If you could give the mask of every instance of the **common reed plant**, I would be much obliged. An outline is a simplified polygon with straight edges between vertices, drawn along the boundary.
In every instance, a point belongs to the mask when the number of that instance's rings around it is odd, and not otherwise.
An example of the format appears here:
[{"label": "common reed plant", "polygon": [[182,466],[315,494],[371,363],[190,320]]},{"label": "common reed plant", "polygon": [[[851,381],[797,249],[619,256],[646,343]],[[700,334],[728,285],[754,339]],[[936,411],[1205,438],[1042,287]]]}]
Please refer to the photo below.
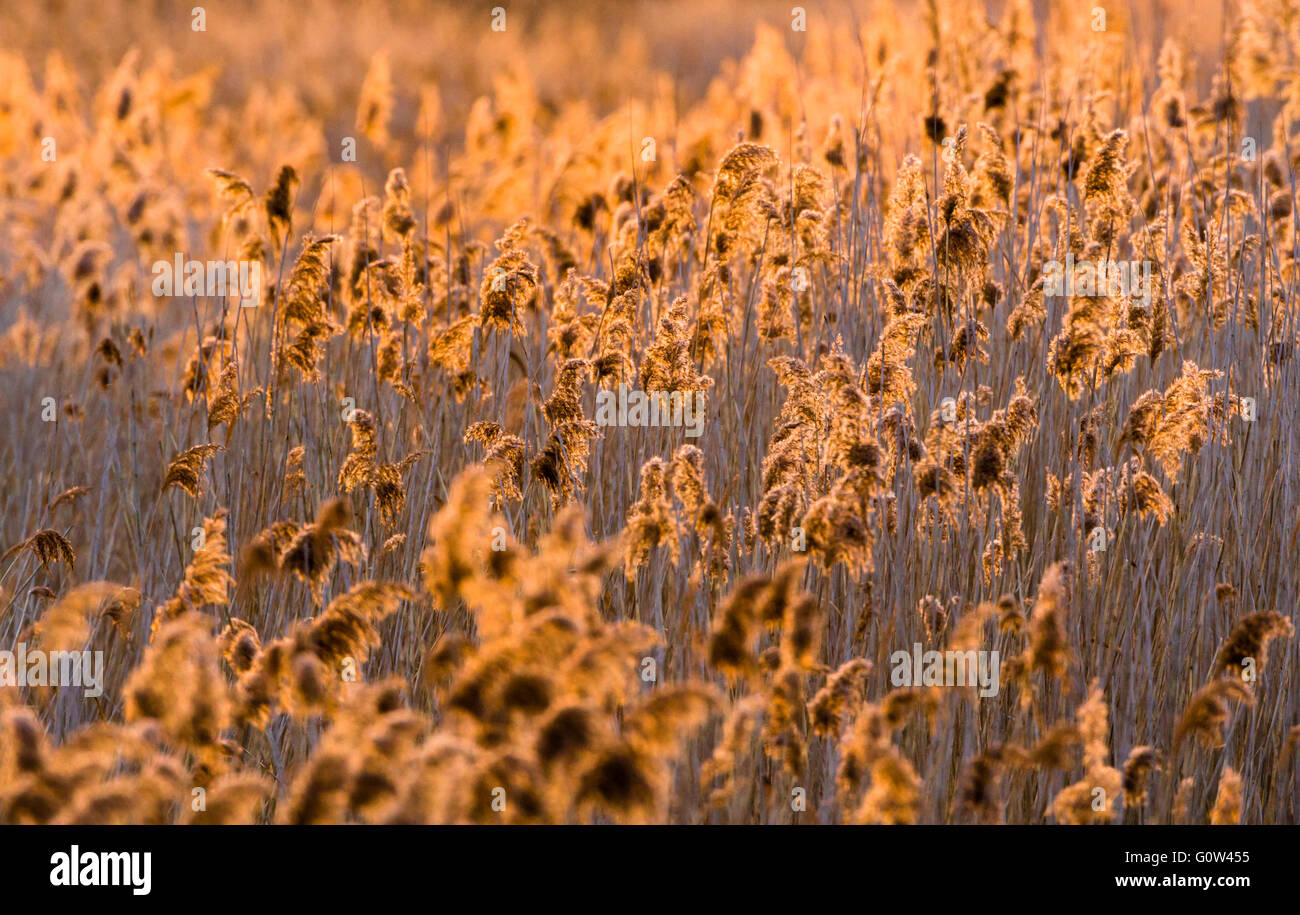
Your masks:
[{"label": "common reed plant", "polygon": [[[0,447],[0,649],[102,652],[103,693],[0,674],[0,823],[1297,823],[1300,681],[1293,627],[1300,585],[1300,320],[1296,186],[1300,32],[1288,2],[1241,0],[1192,18],[1190,2],[1081,8],[1064,2],[929,0],[806,4],[680,3],[615,15],[595,4],[510,5],[499,30],[487,6],[211,4],[202,32],[183,14],[139,23],[130,3],[102,3],[139,42],[94,44],[75,1],[31,29],[38,5],[15,0],[0,23],[0,382],[9,425]],[[898,674],[912,653],[992,657],[996,686]],[[253,296],[190,281],[188,263],[256,264]],[[704,410],[698,437],[672,407]]]}]

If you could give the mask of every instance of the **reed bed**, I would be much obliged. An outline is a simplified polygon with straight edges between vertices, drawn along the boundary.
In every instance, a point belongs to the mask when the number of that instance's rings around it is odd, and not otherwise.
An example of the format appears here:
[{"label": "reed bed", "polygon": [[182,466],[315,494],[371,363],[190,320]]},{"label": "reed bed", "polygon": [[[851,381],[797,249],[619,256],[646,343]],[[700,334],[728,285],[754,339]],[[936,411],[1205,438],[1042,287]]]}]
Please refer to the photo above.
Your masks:
[{"label": "reed bed", "polygon": [[[703,2],[617,14],[577,5],[469,9],[401,4],[211,5],[198,32],[189,10],[119,8],[123,30],[102,42],[90,6],[14,4],[0,18],[0,384],[10,425],[0,444],[0,648],[103,652],[103,694],[40,683],[0,687],[0,823],[1296,823],[1300,698],[1294,630],[1300,531],[1300,393],[1296,192],[1300,20],[1289,2],[1242,0],[1191,22],[1192,4],[897,2],[787,6]],[[197,285],[159,294],[158,263],[256,263],[257,307]],[[912,648],[994,656],[997,689],[897,677]],[[702,404],[701,424],[616,422],[604,408],[621,388]],[[1060,265],[1125,264],[1148,288],[1089,282],[1062,292]]]}]

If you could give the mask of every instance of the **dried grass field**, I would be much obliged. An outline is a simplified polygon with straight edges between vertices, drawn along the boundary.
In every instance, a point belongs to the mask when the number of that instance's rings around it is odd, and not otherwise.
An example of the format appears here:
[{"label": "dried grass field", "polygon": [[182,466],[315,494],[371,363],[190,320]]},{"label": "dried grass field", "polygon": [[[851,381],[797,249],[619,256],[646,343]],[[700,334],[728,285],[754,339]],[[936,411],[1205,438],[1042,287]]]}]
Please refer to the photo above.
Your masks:
[{"label": "dried grass field", "polygon": [[597,3],[165,2],[8,0],[0,11],[0,604],[0,823],[551,823],[555,824],[1296,823],[1300,818],[1300,664],[1293,627],[1300,584],[1300,245],[1300,8],[1288,0],[1071,4],[1061,0]]}]

